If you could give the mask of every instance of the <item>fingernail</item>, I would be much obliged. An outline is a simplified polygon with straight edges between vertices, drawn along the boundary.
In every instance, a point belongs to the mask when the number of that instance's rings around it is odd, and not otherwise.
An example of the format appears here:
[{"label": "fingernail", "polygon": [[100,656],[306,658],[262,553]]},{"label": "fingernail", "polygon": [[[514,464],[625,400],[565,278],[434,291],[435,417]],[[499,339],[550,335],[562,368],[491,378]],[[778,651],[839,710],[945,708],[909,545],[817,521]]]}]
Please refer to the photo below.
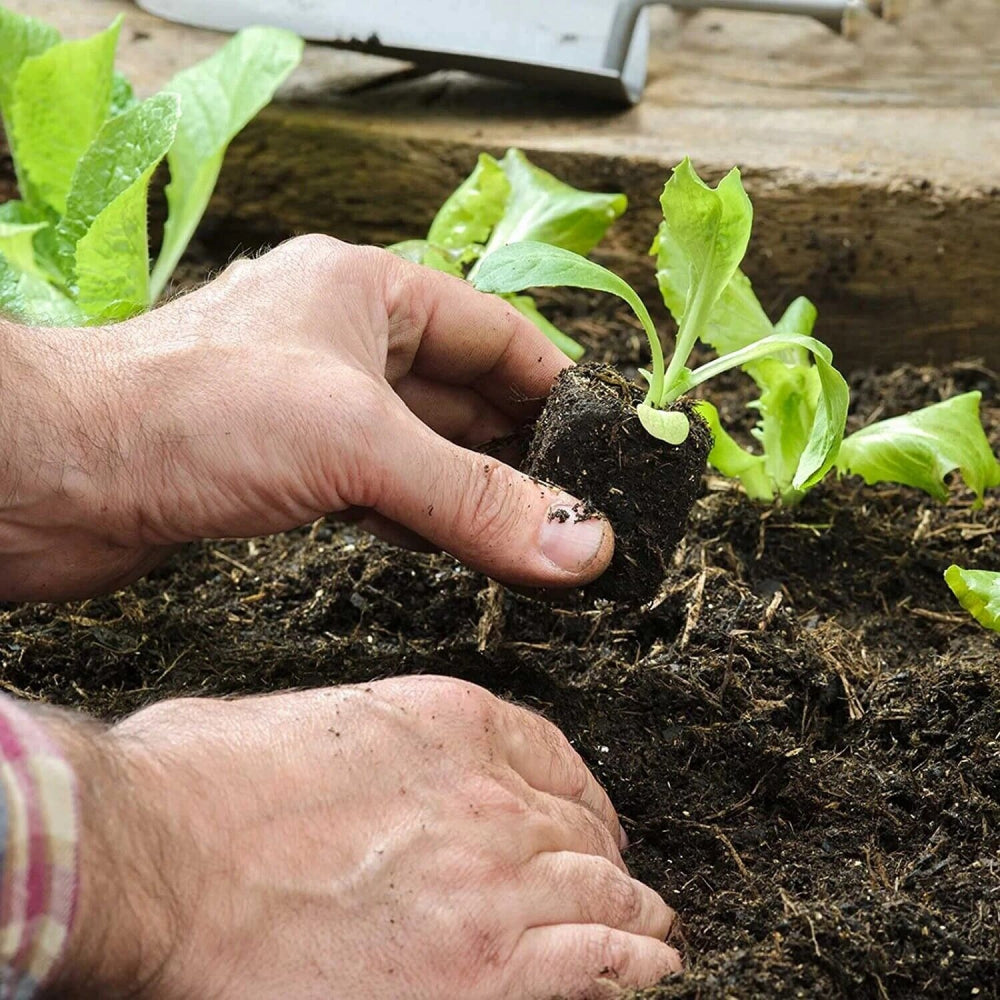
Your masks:
[{"label": "fingernail", "polygon": [[625,851],[629,846],[629,838],[624,828],[620,827],[619,832],[619,847],[621,851]]},{"label": "fingernail", "polygon": [[552,563],[563,571],[575,574],[585,570],[596,558],[604,546],[606,534],[611,529],[604,517],[583,514],[579,503],[571,501],[557,501],[548,508],[541,530],[540,546],[542,554]]}]

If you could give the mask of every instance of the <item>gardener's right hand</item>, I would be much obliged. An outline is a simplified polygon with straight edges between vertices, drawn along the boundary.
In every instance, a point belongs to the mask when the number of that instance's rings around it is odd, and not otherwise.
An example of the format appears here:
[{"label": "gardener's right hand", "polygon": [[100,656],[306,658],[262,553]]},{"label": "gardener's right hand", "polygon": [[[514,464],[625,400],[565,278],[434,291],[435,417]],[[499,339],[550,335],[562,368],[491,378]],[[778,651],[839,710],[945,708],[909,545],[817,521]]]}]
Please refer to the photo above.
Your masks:
[{"label": "gardener's right hand", "polygon": [[629,876],[618,849],[625,840],[609,798],[559,731],[541,718],[497,699],[474,685],[446,678],[416,677],[341,688],[230,701],[188,700],[161,703],[100,734],[83,736],[69,725],[56,728],[84,781],[81,897],[65,963],[50,995],[151,1000],[331,1000],[538,1000],[612,997],[620,987],[641,987],[681,968],[678,953],[664,942],[674,915],[658,894]]},{"label": "gardener's right hand", "polygon": [[331,513],[352,518],[394,542],[444,548],[472,567],[510,584],[551,588],[581,586],[603,572],[612,557],[613,535],[607,520],[572,516],[573,499],[471,449],[512,430],[536,412],[568,359],[534,326],[500,298],[477,292],[464,281],[406,262],[384,251],[313,235],[291,241],[255,261],[240,260],[209,285],[130,322],[98,329],[25,330],[0,323],[0,435],[5,440],[0,472],[0,600],[63,599],[114,589],[144,573],[176,544],[206,538],[258,535],[282,531]]}]

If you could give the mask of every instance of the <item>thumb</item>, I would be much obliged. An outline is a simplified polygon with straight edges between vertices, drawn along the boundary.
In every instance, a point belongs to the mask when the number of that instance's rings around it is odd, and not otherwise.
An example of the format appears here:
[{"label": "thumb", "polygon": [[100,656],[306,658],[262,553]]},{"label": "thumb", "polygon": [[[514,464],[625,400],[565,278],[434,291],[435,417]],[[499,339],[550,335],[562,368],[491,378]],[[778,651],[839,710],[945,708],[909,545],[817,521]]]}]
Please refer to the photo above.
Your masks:
[{"label": "thumb", "polygon": [[495,459],[460,447],[435,434],[409,411],[401,406],[383,440],[381,486],[375,506],[378,512],[444,549],[470,567],[506,583],[519,586],[567,588],[591,582],[607,568],[613,554],[614,540],[611,524],[600,514],[587,511],[575,497],[532,479]]}]

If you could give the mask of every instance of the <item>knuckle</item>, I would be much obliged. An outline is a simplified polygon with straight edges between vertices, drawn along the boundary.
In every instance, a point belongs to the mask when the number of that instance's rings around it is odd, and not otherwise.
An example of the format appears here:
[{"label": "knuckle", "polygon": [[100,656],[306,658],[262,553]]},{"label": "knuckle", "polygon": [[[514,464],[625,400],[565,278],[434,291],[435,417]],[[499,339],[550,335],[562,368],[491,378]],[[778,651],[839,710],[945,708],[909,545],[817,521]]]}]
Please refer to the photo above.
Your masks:
[{"label": "knuckle", "polygon": [[229,262],[217,280],[230,285],[242,283],[254,276],[257,270],[257,261],[247,257],[239,257]]},{"label": "knuckle", "polygon": [[635,925],[642,913],[642,899],[636,884],[627,876],[608,862],[603,875],[600,890],[605,900],[610,918],[614,927],[627,928]]},{"label": "knuckle", "polygon": [[494,826],[508,826],[523,832],[529,819],[533,817],[534,810],[528,801],[514,790],[505,786],[492,775],[488,773],[477,774],[472,772],[465,780],[463,788],[468,805],[468,811],[473,818],[483,820]]},{"label": "knuckle", "polygon": [[349,255],[352,266],[360,273],[376,277],[389,301],[391,289],[399,284],[406,285],[412,280],[415,272],[419,274],[420,268],[406,266],[408,264],[395,254],[383,248],[370,245],[358,245],[340,244]]},{"label": "knuckle", "polygon": [[468,924],[464,929],[461,952],[459,956],[460,968],[463,972],[461,983],[470,987],[476,986],[482,978],[484,973],[502,966],[507,949],[503,932],[484,916],[479,921]]},{"label": "knuckle", "polygon": [[333,237],[319,233],[311,233],[295,237],[281,244],[278,250],[285,255],[306,261],[311,261],[321,257],[326,257],[332,253],[340,253],[346,245]]},{"label": "knuckle", "polygon": [[368,248],[375,256],[370,261],[370,266],[381,270],[385,277],[385,300],[388,314],[391,318],[394,326],[404,338],[424,330],[430,325],[433,314],[433,296],[430,290],[436,286],[437,273],[423,267],[405,262],[389,252],[375,248]]},{"label": "knuckle", "polygon": [[482,551],[489,552],[509,544],[515,536],[521,517],[521,511],[517,502],[518,490],[511,471],[496,463],[473,463],[468,474],[468,480],[465,487],[460,515],[462,522],[468,526],[468,535]]},{"label": "knuckle", "polygon": [[619,931],[609,927],[603,927],[590,932],[590,938],[585,947],[586,963],[595,978],[609,979],[617,981],[627,979],[633,958],[628,939],[623,937]]},{"label": "knuckle", "polygon": [[559,753],[565,772],[567,795],[572,799],[579,802],[584,799],[589,785],[590,773],[584,761],[561,732],[553,727],[555,731],[552,737],[553,749]]},{"label": "knuckle", "polygon": [[344,247],[348,247],[354,258],[362,264],[388,271],[402,270],[401,266],[405,262],[395,254],[385,249],[367,244],[361,245],[350,245],[340,243]]},{"label": "knuckle", "polygon": [[338,268],[346,257],[349,246],[331,236],[319,233],[310,233],[287,240],[274,250],[270,255],[273,260],[289,268],[291,273],[307,282],[319,274],[327,277]]},{"label": "knuckle", "polygon": [[488,906],[482,906],[462,918],[458,924],[449,928],[450,932],[432,960],[440,963],[441,982],[448,982],[450,996],[481,996],[483,980],[503,966],[510,950],[509,935],[501,921]]},{"label": "knuckle", "polygon": [[430,708],[472,722],[492,723],[495,719],[498,702],[497,698],[485,689],[475,684],[455,678],[441,676],[425,677],[421,680],[422,693]]},{"label": "knuckle", "polygon": [[595,855],[614,863],[620,860],[620,854],[618,846],[606,824],[588,809],[583,807],[583,821],[586,827],[586,837]]}]

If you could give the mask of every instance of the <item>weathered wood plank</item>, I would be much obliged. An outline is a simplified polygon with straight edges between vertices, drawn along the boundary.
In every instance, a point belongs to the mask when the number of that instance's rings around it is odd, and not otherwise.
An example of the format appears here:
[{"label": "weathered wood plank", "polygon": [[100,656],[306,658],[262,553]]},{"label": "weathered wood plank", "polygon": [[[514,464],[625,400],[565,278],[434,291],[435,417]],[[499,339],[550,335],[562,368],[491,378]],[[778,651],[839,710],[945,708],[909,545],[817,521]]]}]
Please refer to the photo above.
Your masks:
[{"label": "weathered wood plank", "polygon": [[[998,265],[1000,261],[1000,199],[995,190],[947,189],[920,175],[895,181],[839,170],[818,173],[787,167],[755,166],[744,173],[757,212],[748,270],[767,304],[779,308],[797,294],[809,294],[821,309],[821,332],[846,365],[978,355],[1000,365]],[[694,150],[699,166],[717,177],[733,163],[720,153],[699,155],[698,117],[677,116],[673,129],[679,149],[661,158],[608,151],[589,153],[551,147],[536,136],[511,135],[498,144],[450,136],[414,135],[402,125],[376,128],[353,117],[275,108],[241,138],[232,155],[244,169],[230,171],[213,205],[217,215],[253,230],[269,219],[278,219],[291,233],[319,227],[350,240],[384,243],[423,233],[436,207],[473,164],[476,151],[484,147],[498,154],[507,142],[524,147],[535,161],[575,184],[596,189],[625,190],[632,206],[610,235],[598,256],[624,274],[649,296],[655,296],[651,262],[644,256],[659,219],[658,197],[669,168],[685,148]]]},{"label": "weathered wood plank", "polygon": [[[652,294],[652,269],[644,254],[658,220],[657,196],[671,164],[690,154],[704,174],[715,177],[738,162],[756,204],[757,220],[748,269],[767,304],[778,308],[796,294],[809,294],[821,309],[821,331],[845,366],[977,355],[1000,367],[1000,281],[1000,108],[1000,6],[993,0],[911,0],[911,15],[898,26],[875,24],[851,43],[806,20],[705,12],[690,18],[659,15],[648,92],[641,106],[626,112],[587,108],[569,99],[447,73],[343,95],[359,81],[355,54],[350,65],[313,63],[292,81],[290,90],[235,142],[203,233],[221,256],[235,246],[316,228],[354,240],[382,243],[423,233],[438,204],[473,164],[476,152],[520,145],[538,162],[579,186],[626,191],[633,207],[615,229],[601,255]],[[140,90],[153,90],[174,70],[154,64],[149,43],[172,33],[168,63],[190,62],[217,41],[211,33],[163,27],[120,0],[16,0],[75,34],[99,26],[113,10],[128,8],[148,38],[123,42],[123,58],[138,71]],[[382,66],[367,84],[386,80],[399,66]],[[311,61],[332,56],[329,50],[311,49]]]}]

